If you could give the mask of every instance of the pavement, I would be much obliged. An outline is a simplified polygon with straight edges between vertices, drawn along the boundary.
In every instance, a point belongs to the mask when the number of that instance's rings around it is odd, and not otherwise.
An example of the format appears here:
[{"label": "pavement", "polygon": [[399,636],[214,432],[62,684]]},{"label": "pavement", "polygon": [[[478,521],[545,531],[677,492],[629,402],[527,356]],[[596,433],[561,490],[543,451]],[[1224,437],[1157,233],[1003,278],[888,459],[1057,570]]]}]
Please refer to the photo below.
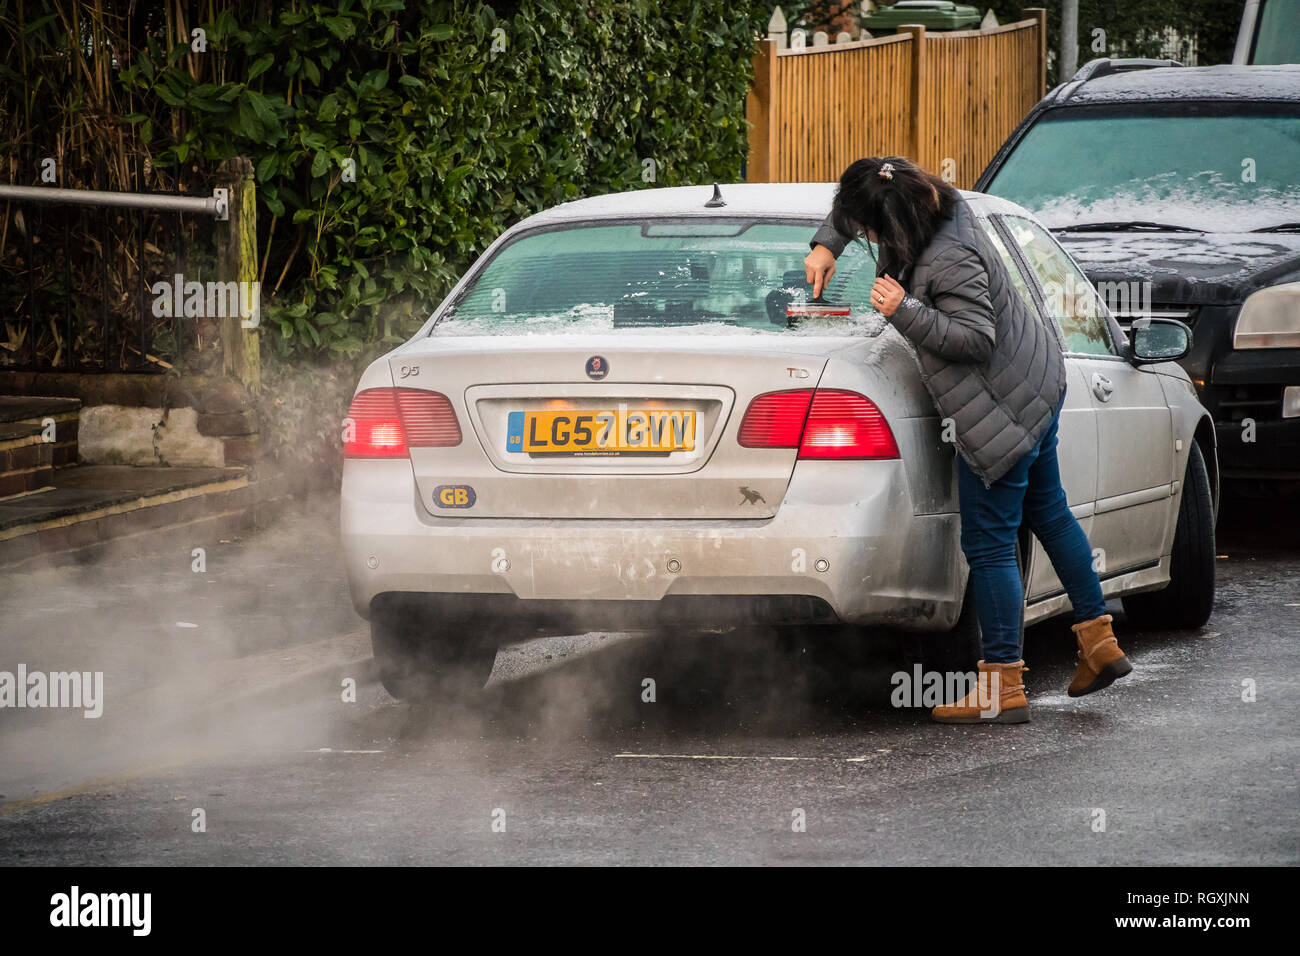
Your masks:
[{"label": "pavement", "polygon": [[486,692],[471,702],[413,706],[391,700],[375,681],[364,623],[351,610],[338,553],[336,500],[313,499],[265,531],[206,547],[200,561],[189,547],[162,554],[118,554],[96,565],[6,574],[0,582],[0,669],[103,671],[103,716],[89,719],[76,709],[0,709],[0,864],[1036,864],[1294,864],[1300,859],[1297,742],[1300,603],[1300,514],[1273,502],[1228,501],[1220,517],[1217,611],[1197,632],[1138,632],[1127,626],[1116,602],[1117,633],[1136,671],[1107,691],[1076,701],[1064,695],[1075,662],[1070,633],[1058,622],[1031,628],[1025,637],[1033,722],[1016,727],[935,726],[924,709],[891,706],[892,675],[904,668],[899,646],[883,638],[857,667],[845,668],[812,643],[790,645],[764,629],[705,635],[597,633],[550,638],[502,649]]}]

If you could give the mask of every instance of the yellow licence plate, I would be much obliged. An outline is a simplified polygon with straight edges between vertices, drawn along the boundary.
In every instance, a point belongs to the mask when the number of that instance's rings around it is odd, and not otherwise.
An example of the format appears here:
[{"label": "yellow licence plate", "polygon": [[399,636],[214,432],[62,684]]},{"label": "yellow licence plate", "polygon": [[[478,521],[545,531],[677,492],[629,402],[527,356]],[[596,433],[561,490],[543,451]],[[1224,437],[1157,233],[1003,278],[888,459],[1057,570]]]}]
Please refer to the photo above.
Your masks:
[{"label": "yellow licence plate", "polygon": [[620,409],[606,410],[552,410],[531,412],[513,411],[508,415],[507,451],[540,454],[582,455],[587,454],[665,454],[675,451],[692,451],[695,446],[695,411],[676,409]]}]

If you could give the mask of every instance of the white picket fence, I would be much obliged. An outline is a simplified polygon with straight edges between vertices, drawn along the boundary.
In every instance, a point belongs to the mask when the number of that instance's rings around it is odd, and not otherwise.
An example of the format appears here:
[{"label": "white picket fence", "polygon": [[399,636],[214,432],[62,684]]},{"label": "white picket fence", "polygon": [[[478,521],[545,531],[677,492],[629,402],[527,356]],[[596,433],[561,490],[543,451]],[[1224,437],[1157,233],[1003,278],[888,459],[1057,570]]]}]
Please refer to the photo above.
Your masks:
[{"label": "white picket fence", "polygon": [[[776,6],[769,20],[767,38],[775,42],[777,50],[806,48],[809,44],[809,31],[802,27],[790,27],[780,6]],[[833,42],[839,44],[872,38],[872,33],[857,27],[856,33],[844,30],[839,31],[835,36]],[[818,30],[811,33],[811,46],[815,48],[829,46],[832,40],[826,31]],[[979,25],[979,30],[989,30],[999,26],[998,20],[990,8]],[[872,11],[876,5],[869,0],[862,0],[859,10],[864,15]]]},{"label": "white picket fence", "polygon": [[[827,32],[820,30],[811,33],[803,27],[790,27],[780,6],[773,9],[767,28],[767,38],[774,41],[778,50],[803,49],[810,45],[815,48],[873,38],[868,31],[857,28],[855,32],[840,30],[832,40]],[[1158,35],[1162,41],[1161,57],[1180,61],[1189,67],[1197,65],[1198,35],[1184,35],[1167,26]],[[1112,50],[1095,48],[1095,37],[1091,51],[1091,56],[1129,56],[1128,44],[1121,42]],[[992,9],[988,9],[978,29],[984,32],[998,27],[999,23]],[[862,0],[859,10],[864,16],[876,7],[870,0]],[[1081,61],[1088,59],[1089,38],[1085,35],[1080,38],[1085,49]],[[1057,51],[1049,50],[1047,54],[1049,64],[1056,61]]]}]

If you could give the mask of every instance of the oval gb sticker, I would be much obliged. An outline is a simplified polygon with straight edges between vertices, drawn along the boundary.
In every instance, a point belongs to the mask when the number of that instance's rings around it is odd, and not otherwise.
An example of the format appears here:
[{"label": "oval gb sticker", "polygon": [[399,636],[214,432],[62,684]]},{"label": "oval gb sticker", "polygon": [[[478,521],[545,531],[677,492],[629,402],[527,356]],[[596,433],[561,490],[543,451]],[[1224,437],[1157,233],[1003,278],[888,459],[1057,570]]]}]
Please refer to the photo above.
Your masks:
[{"label": "oval gb sticker", "polygon": [[468,485],[439,485],[434,490],[434,501],[440,508],[470,508],[475,504],[476,498],[474,489]]}]

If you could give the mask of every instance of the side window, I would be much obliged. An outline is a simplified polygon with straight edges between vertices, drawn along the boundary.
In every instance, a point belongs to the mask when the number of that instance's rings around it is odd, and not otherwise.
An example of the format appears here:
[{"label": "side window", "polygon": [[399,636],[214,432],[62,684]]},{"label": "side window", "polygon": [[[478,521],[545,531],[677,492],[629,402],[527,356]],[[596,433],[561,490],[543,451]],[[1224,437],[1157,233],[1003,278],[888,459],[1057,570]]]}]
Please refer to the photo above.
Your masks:
[{"label": "side window", "polygon": [[993,225],[990,220],[980,216],[978,220],[988,238],[996,250],[1011,277],[1014,287],[1034,315],[1039,315],[1037,304],[1033,300],[1032,292],[1021,271],[1020,263],[1011,254],[1001,236]]},{"label": "side window", "polygon": [[1009,215],[1002,218],[1024,257],[1036,274],[1049,312],[1056,317],[1064,333],[1066,349],[1070,352],[1093,355],[1118,355],[1111,338],[1104,309],[1091,283],[1073,263],[1047,231],[1036,223],[1022,217]]}]

